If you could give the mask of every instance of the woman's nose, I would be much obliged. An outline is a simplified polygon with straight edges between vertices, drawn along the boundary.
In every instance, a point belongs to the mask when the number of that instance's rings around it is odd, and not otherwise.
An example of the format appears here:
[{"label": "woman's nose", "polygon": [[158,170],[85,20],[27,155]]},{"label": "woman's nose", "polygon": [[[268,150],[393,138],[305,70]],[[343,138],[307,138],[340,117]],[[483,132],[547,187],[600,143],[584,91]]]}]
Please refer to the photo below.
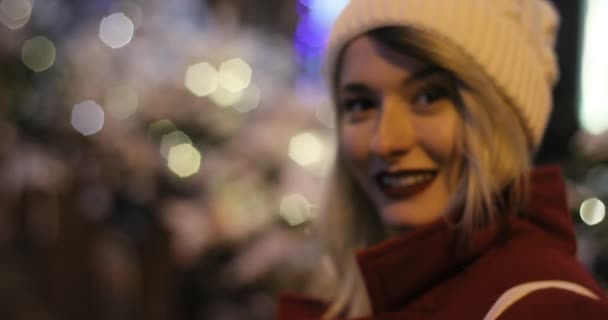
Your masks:
[{"label": "woman's nose", "polygon": [[405,104],[401,99],[397,98],[384,100],[375,128],[374,136],[371,143],[371,151],[377,156],[385,161],[389,161],[408,152],[414,143],[415,139],[415,132],[411,117]]}]

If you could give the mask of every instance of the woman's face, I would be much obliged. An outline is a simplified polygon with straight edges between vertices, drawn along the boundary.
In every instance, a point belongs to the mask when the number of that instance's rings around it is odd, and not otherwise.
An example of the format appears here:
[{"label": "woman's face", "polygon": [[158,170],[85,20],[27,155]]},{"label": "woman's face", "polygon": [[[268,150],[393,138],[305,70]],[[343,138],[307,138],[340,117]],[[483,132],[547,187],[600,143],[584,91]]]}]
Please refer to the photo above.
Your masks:
[{"label": "woman's face", "polygon": [[380,212],[385,223],[392,226],[416,226],[428,223],[439,217],[447,205],[458,177],[461,157],[457,153],[456,142],[459,138],[461,120],[455,102],[455,81],[446,71],[404,54],[396,52],[366,36],[361,36],[353,41],[345,51],[338,81],[338,105],[340,117],[340,147],[349,167],[358,181]]}]

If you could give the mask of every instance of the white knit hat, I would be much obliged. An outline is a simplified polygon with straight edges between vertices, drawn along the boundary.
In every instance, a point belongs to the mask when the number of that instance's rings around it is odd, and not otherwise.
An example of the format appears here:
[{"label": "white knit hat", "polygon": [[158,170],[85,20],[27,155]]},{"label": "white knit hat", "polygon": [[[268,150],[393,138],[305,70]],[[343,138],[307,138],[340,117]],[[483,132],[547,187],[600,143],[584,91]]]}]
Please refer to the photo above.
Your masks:
[{"label": "white knit hat", "polygon": [[326,70],[330,76],[334,73],[337,56],[345,45],[354,38],[373,29],[388,26],[405,26],[437,33],[447,38],[462,49],[475,60],[506,97],[510,98],[513,105],[523,120],[534,149],[540,145],[552,107],[552,88],[558,78],[557,59],[554,50],[555,38],[559,23],[559,16],[555,8],[547,0],[351,0],[338,18],[333,28],[327,50]]}]

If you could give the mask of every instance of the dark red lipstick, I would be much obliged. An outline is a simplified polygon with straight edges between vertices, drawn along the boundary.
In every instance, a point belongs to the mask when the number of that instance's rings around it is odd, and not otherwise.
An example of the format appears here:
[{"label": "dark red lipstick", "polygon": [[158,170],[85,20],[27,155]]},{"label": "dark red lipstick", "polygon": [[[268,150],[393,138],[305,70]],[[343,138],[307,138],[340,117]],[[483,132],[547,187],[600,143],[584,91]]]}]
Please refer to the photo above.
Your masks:
[{"label": "dark red lipstick", "polygon": [[375,180],[376,184],[382,193],[389,198],[394,200],[410,198],[426,190],[433,182],[436,178],[437,174],[437,170],[403,170],[394,172],[382,171],[375,175]]}]

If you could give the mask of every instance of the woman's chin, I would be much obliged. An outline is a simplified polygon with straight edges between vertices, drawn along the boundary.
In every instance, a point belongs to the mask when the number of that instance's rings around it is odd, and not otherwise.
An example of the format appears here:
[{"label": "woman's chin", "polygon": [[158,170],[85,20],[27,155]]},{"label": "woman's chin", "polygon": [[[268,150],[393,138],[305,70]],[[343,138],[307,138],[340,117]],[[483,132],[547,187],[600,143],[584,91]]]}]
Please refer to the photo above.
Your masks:
[{"label": "woman's chin", "polygon": [[410,228],[422,226],[434,222],[440,215],[439,211],[428,208],[421,208],[409,206],[405,204],[394,203],[385,206],[381,211],[383,221],[387,226],[394,227],[403,227]]}]

